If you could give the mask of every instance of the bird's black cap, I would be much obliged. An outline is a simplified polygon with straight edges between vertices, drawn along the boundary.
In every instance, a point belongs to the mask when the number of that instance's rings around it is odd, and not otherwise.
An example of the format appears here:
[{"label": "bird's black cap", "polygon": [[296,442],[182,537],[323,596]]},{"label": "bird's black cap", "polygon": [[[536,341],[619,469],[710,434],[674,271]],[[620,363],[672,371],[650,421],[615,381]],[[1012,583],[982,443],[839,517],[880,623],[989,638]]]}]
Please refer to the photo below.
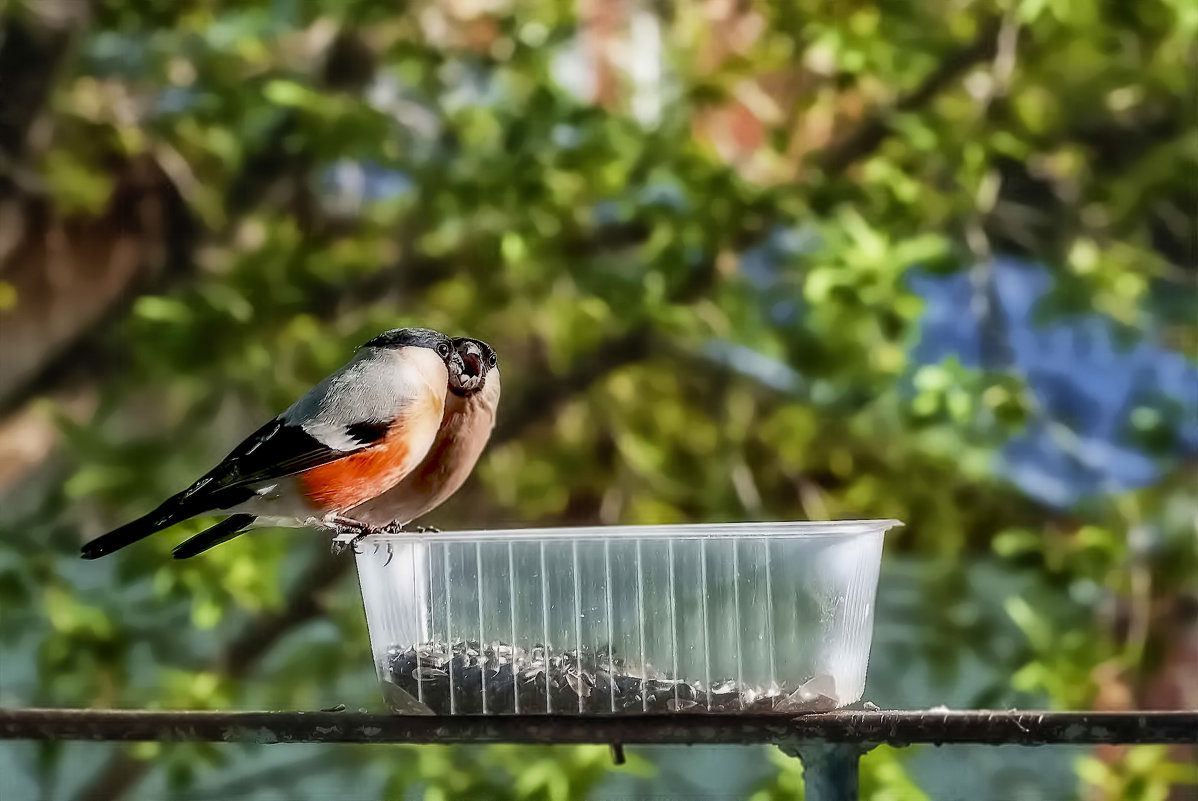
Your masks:
[{"label": "bird's black cap", "polygon": [[441,346],[448,345],[451,349],[453,344],[451,339],[445,335],[434,330],[422,328],[403,328],[389,330],[382,333],[365,343],[366,347],[398,348],[403,347],[422,347],[439,350]]}]

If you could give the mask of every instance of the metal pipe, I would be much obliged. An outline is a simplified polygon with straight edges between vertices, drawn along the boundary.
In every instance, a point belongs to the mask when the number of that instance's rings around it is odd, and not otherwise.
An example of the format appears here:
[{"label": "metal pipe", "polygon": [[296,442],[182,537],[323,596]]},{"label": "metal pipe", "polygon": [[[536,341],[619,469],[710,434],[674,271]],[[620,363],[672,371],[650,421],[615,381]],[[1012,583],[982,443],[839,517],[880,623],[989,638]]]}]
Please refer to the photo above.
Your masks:
[{"label": "metal pipe", "polygon": [[876,744],[906,745],[912,743],[1043,744],[1160,743],[1198,744],[1198,712],[1176,712],[890,711],[843,711],[799,716],[682,714],[597,717],[558,715],[419,716],[341,712],[232,712],[49,709],[0,709],[0,739],[49,740],[258,742],[457,743],[731,744],[848,743],[863,749]]}]

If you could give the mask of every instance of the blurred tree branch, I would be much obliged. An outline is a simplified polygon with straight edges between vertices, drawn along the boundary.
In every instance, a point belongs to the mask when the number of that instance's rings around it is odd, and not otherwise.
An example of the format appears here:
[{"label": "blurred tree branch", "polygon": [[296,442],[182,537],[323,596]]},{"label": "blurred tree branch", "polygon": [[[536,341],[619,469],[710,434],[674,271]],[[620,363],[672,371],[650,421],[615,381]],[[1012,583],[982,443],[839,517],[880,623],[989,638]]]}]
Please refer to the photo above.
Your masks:
[{"label": "blurred tree branch", "polygon": [[[96,381],[113,366],[98,333],[120,318],[137,296],[149,291],[162,291],[175,281],[193,274],[196,248],[234,237],[236,225],[202,233],[181,189],[151,156],[109,158],[115,187],[103,213],[93,220],[62,219],[49,198],[41,195],[5,200],[6,188],[20,195],[16,176],[7,177],[25,150],[28,128],[47,105],[56,78],[71,53],[70,43],[89,18],[89,2],[62,2],[71,13],[54,16],[54,24],[41,31],[16,18],[9,21],[0,40],[0,211],[6,202],[17,204],[0,221],[0,274],[15,285],[22,302],[6,319],[4,382],[0,383],[0,414],[16,409],[33,397]],[[234,222],[269,199],[292,210],[303,228],[313,228],[315,211],[307,181],[312,157],[290,146],[299,129],[298,113],[288,110],[248,155],[224,197],[225,218]],[[351,30],[336,34],[328,48],[321,80],[324,86],[341,91],[360,89],[373,72],[371,56]],[[62,281],[63,271],[77,274],[74,281]]]},{"label": "blurred tree branch", "polygon": [[32,9],[19,14],[14,9],[5,12],[0,37],[0,199],[13,189],[11,170],[16,170],[24,152],[29,130],[43,109],[71,49],[72,43],[88,20],[91,3],[87,0],[56,1],[48,2],[37,14]]},{"label": "blurred tree branch", "polygon": [[178,191],[152,159],[139,156],[114,165],[114,187],[104,213],[90,219],[62,219],[49,197],[28,195],[1,201],[9,213],[0,222],[0,239],[12,244],[11,251],[0,245],[0,275],[22,301],[13,309],[0,311],[4,334],[0,349],[0,413],[10,412],[40,394],[91,382],[112,365],[97,342],[99,332],[119,320],[137,295],[160,288],[193,273],[193,249],[198,241],[196,223]]},{"label": "blurred tree branch", "polygon": [[986,16],[979,21],[977,33],[968,45],[945,56],[934,70],[911,92],[901,97],[889,108],[872,111],[859,126],[839,140],[829,144],[818,157],[817,162],[826,175],[838,175],[857,162],[875,152],[891,133],[891,120],[895,114],[914,111],[924,107],[976,65],[994,56],[1002,25],[1000,17]]}]

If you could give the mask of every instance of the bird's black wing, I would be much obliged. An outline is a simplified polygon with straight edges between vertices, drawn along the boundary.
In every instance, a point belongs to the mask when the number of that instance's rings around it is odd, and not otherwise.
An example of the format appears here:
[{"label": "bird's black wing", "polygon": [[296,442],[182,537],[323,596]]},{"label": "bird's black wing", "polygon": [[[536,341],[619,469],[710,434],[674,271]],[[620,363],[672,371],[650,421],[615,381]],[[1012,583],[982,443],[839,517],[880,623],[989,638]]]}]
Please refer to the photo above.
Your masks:
[{"label": "bird's black wing", "polygon": [[248,437],[216,466],[181,494],[181,500],[190,500],[207,494],[291,475],[341,459],[370,447],[386,436],[391,421],[364,421],[347,426],[344,433],[346,448],[336,448],[321,441],[301,427],[289,424],[276,417]]}]

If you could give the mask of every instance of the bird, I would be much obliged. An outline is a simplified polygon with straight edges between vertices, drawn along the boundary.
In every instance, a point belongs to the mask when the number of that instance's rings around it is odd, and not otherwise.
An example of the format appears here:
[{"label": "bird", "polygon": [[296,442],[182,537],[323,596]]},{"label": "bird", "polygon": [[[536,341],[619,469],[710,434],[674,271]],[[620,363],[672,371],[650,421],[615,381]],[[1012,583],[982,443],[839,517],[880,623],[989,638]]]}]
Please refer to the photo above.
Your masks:
[{"label": "bird", "polygon": [[238,535],[255,524],[311,526],[364,536],[374,529],[345,515],[347,511],[394,487],[424,461],[441,425],[452,373],[462,377],[467,371],[451,337],[425,328],[400,328],[383,332],[360,347],[348,363],[318,383],[291,406],[240,443],[215,468],[147,514],[83,545],[81,557],[92,560],[113,552],[189,518],[208,513],[228,514],[225,519],[174,548],[174,558],[189,558]]},{"label": "bird", "polygon": [[345,513],[356,521],[395,532],[439,506],[456,492],[469,476],[486,445],[494,428],[501,389],[497,354],[488,344],[478,339],[459,337],[454,339],[454,347],[462,362],[460,370],[456,365],[450,370],[449,389],[440,426],[432,446],[422,462],[397,485]]}]

